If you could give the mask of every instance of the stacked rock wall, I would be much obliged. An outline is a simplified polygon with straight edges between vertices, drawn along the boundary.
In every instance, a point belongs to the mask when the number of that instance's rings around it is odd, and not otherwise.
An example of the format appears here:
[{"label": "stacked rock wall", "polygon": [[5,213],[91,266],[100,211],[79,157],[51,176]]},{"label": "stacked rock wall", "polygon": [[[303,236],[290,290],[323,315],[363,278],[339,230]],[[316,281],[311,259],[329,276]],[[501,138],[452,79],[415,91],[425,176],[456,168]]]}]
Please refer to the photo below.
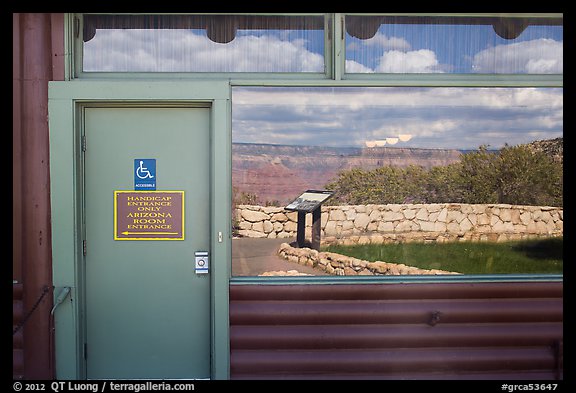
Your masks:
[{"label": "stacked rock wall", "polygon": [[[525,206],[502,204],[451,204],[399,204],[375,205],[322,206],[321,239],[323,244],[374,244],[416,241],[439,242],[460,240],[483,241],[487,240],[494,241],[516,240],[529,238],[559,236],[563,236],[563,208],[540,206]],[[243,237],[270,238],[296,238],[297,226],[297,213],[287,211],[280,207],[267,207],[248,205],[239,205],[236,210],[235,235]],[[311,239],[311,214],[306,214],[306,238]]]},{"label": "stacked rock wall", "polygon": [[460,274],[452,272],[435,269],[422,269],[402,264],[389,263],[381,261],[372,262],[331,252],[320,252],[316,250],[308,248],[299,248],[293,247],[287,243],[282,243],[278,251],[279,256],[289,261],[318,269],[332,275],[347,276],[358,275],[362,276],[383,275],[429,275]]}]

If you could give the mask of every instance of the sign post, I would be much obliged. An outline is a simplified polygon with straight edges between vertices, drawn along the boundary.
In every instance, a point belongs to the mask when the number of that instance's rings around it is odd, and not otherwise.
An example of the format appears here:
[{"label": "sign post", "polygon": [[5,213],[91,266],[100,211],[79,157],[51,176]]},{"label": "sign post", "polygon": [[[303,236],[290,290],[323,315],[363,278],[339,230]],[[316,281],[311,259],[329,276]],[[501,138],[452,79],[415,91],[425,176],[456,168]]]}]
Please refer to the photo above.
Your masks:
[{"label": "sign post", "polygon": [[321,233],[321,205],[334,194],[332,191],[324,190],[307,190],[295,200],[285,207],[286,210],[294,211],[298,211],[297,228],[297,243],[300,248],[305,247],[305,221],[307,213],[312,213],[312,233],[311,248],[320,251]]}]

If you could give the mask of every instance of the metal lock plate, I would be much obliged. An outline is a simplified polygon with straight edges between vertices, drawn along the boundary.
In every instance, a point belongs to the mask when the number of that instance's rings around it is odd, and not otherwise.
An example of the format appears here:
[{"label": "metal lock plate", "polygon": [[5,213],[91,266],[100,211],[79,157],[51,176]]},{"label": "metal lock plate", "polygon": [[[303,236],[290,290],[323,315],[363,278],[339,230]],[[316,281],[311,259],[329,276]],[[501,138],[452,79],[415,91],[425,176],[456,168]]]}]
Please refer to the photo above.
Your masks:
[{"label": "metal lock plate", "polygon": [[209,256],[208,252],[204,251],[197,251],[199,252],[195,252],[195,272],[198,274],[204,274],[208,273],[209,269]]}]

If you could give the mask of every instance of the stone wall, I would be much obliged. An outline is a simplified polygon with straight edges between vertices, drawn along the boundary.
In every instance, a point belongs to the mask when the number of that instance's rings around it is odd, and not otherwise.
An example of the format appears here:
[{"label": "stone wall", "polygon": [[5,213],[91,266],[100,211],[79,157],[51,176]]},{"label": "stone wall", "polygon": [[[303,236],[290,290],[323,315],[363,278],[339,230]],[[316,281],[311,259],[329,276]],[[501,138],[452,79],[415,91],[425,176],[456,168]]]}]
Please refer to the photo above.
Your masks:
[{"label": "stone wall", "polygon": [[282,243],[278,251],[279,256],[289,261],[318,269],[332,275],[346,276],[359,275],[366,275],[370,276],[375,275],[430,275],[459,274],[458,273],[434,269],[422,269],[402,264],[389,263],[381,261],[371,262],[331,252],[320,252],[316,250],[308,248],[297,248],[293,247],[287,243]]},{"label": "stone wall", "polygon": [[[563,209],[554,207],[523,206],[503,204],[451,204],[399,204],[375,205],[322,206],[321,239],[323,244],[373,244],[407,242],[412,241],[439,242],[460,240],[483,241],[487,240],[494,241],[519,240],[529,238],[559,236],[563,236]],[[248,205],[239,205],[236,210],[235,235],[243,237],[270,238],[295,238],[297,229],[297,213],[287,211],[282,207],[267,207]],[[306,214],[306,240],[311,238],[312,214]]]}]

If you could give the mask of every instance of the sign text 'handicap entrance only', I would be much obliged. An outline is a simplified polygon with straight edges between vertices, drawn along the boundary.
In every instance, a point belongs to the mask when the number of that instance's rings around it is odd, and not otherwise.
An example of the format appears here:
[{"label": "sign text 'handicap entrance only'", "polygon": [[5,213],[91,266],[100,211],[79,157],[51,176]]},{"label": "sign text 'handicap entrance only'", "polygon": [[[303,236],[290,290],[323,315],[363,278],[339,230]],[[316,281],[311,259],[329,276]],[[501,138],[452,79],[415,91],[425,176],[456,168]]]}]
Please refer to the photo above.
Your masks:
[{"label": "sign text 'handicap entrance only'", "polygon": [[134,159],[134,190],[156,190],[156,159]]},{"label": "sign text 'handicap entrance only'", "polygon": [[184,240],[184,191],[140,191],[114,190],[114,240]]}]

